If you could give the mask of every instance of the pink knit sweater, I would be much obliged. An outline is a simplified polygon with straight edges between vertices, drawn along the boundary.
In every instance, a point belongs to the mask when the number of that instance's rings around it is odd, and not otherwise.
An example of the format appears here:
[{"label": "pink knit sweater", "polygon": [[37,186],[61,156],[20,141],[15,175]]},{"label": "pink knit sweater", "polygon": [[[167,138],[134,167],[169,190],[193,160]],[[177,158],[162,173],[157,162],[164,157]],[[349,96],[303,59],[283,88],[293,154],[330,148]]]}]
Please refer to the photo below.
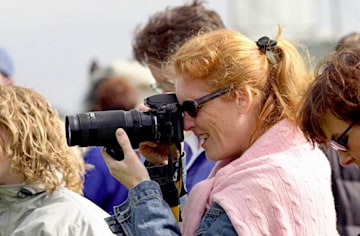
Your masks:
[{"label": "pink knit sweater", "polygon": [[184,208],[182,230],[184,235],[194,235],[203,215],[215,201],[226,211],[238,235],[274,235],[278,236],[285,235],[338,235],[336,228],[336,215],[330,181],[330,166],[324,154],[317,148],[313,148],[304,138],[301,132],[288,120],[283,120],[271,128],[263,135],[239,158],[232,161],[219,161],[207,180],[202,181],[193,188]]}]

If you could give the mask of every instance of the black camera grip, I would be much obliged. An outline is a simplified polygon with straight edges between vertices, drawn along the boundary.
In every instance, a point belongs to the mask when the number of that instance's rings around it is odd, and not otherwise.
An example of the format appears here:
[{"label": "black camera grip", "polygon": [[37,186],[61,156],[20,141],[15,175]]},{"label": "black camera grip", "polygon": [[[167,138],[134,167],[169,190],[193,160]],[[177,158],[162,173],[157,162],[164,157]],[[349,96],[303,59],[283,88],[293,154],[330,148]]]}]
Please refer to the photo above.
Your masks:
[{"label": "black camera grip", "polygon": [[124,154],[121,148],[119,147],[121,146],[117,146],[115,147],[105,147],[105,149],[106,153],[107,153],[113,158],[116,160],[121,161],[124,159]]}]

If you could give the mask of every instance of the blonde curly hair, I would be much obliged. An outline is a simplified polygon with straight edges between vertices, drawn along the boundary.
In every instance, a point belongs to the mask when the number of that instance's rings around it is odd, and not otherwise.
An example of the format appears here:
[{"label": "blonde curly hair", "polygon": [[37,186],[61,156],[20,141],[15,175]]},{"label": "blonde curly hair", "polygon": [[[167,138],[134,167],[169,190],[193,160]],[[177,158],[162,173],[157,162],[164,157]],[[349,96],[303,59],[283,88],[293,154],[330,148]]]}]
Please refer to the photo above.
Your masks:
[{"label": "blonde curly hair", "polygon": [[64,184],[69,189],[82,194],[83,180],[85,172],[85,164],[80,152],[76,147],[68,147],[65,136],[65,127],[56,110],[52,108],[47,99],[32,89],[19,86],[12,85],[10,86],[0,86],[0,138],[0,142],[4,143],[0,149],[1,154],[0,158],[7,158],[11,159],[11,171],[17,175],[22,177],[27,184],[42,184],[47,192],[54,192],[60,185]]}]

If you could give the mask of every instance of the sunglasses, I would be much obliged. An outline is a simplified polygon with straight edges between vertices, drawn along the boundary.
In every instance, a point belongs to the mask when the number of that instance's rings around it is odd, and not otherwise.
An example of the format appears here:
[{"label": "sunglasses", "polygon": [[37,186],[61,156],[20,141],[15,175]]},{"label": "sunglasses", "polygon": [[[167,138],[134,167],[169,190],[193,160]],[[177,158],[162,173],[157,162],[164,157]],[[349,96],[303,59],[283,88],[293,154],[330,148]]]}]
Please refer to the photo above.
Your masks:
[{"label": "sunglasses", "polygon": [[206,95],[197,99],[193,100],[187,100],[183,102],[182,107],[182,111],[188,113],[191,117],[195,118],[196,117],[198,112],[202,105],[209,101],[218,97],[225,94],[231,90],[231,88],[227,88],[225,89],[221,89]]},{"label": "sunglasses", "polygon": [[339,137],[330,141],[330,146],[337,151],[341,151],[346,152],[348,150],[347,145],[348,141],[348,137],[346,135],[352,127],[353,125],[352,123]]},{"label": "sunglasses", "polygon": [[171,82],[167,80],[163,80],[163,81],[155,83],[150,85],[153,90],[158,93],[170,92],[175,91],[175,85]]}]

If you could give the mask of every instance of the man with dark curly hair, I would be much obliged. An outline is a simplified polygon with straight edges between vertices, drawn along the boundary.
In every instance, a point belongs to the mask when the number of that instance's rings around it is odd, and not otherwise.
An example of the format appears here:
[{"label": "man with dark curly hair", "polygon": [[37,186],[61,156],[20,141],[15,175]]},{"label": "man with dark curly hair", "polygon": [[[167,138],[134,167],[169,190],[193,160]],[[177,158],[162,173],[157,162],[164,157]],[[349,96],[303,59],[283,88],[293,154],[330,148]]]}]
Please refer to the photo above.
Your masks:
[{"label": "man with dark curly hair", "polygon": [[[191,38],[200,34],[224,28],[226,28],[219,14],[213,10],[207,9],[204,5],[204,1],[194,0],[189,4],[173,7],[168,7],[163,11],[158,12],[151,16],[145,25],[137,27],[133,41],[133,54],[136,60],[145,66],[149,67],[156,81],[155,88],[160,92],[175,92],[174,84],[170,80],[164,76],[163,66],[171,55],[184,43]],[[214,162],[207,160],[204,151],[201,147],[199,139],[191,132],[185,135],[184,149],[186,153],[186,167],[187,171],[186,184],[187,191],[190,192],[193,186],[198,182],[206,178],[214,166]]]},{"label": "man with dark curly hair", "polygon": [[359,124],[359,113],[360,105],[359,101],[360,71],[360,33],[353,32],[340,38],[335,47],[335,51],[330,53],[324,58],[320,62],[316,71],[317,78],[309,90],[305,97],[299,113],[299,121],[303,130],[309,139],[315,143],[320,143],[324,150],[331,165],[332,173],[332,188],[334,196],[337,215],[337,227],[341,236],[355,235],[360,232],[360,216],[359,212],[360,206],[360,172],[358,168],[360,167],[360,147],[356,133],[357,127]]}]

